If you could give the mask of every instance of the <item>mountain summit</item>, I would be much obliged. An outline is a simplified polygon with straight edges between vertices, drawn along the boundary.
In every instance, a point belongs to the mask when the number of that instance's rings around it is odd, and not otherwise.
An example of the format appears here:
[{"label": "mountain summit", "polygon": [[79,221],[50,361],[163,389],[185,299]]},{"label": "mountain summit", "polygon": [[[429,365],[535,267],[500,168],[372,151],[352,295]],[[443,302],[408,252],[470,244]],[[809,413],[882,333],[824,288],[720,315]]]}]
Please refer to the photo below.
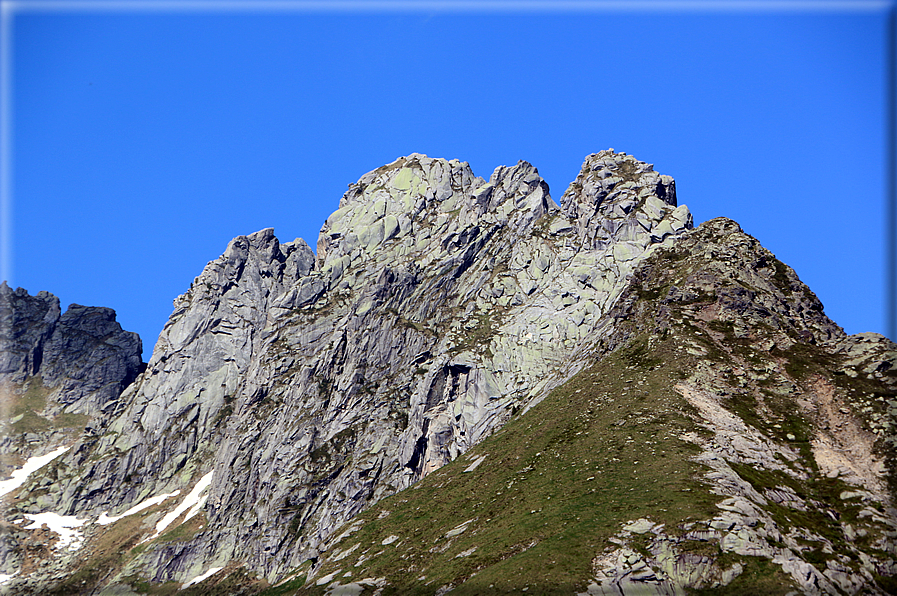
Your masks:
[{"label": "mountain summit", "polygon": [[[65,433],[22,434],[3,448],[15,465],[40,466],[6,497],[1,589],[38,594],[190,593],[493,594],[532,588],[533,593],[672,594],[700,588],[816,593],[885,593],[895,584],[894,417],[897,411],[894,343],[874,334],[846,336],[795,274],[730,220],[715,219],[694,229],[690,212],[677,202],[674,180],[628,155],[609,150],[590,155],[557,206],[534,166],[497,167],[488,181],[473,175],[467,163],[412,154],[366,174],[348,190],[319,233],[316,256],[302,239],[281,244],[270,229],[235,238],[178,299],[148,363],[96,406],[77,406],[84,432],[74,441]],[[37,417],[76,412],[70,402],[51,397],[38,373],[18,365],[5,379],[3,402]],[[15,320],[28,293],[5,289],[3,308]],[[17,353],[27,353],[40,330],[17,335]],[[74,369],[86,361],[75,344],[68,357]]]}]

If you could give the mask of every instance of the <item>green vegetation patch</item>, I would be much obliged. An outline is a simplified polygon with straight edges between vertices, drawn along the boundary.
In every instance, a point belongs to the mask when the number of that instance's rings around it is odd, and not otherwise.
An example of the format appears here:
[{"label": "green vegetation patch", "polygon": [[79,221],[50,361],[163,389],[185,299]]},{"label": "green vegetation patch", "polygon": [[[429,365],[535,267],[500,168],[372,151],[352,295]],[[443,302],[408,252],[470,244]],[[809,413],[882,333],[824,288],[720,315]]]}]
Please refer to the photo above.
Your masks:
[{"label": "green vegetation patch", "polygon": [[42,411],[47,406],[47,397],[50,393],[50,389],[44,386],[41,376],[38,375],[30,378],[27,382],[27,386],[25,391],[13,406],[12,411],[13,416],[25,413],[29,411],[36,412]]},{"label": "green vegetation patch", "polygon": [[41,376],[37,375],[29,378],[22,387],[7,385],[0,390],[0,410],[11,422],[10,427],[13,435],[28,433],[39,433],[57,429],[74,431],[70,434],[76,435],[83,431],[90,420],[89,415],[62,412],[54,417],[48,417],[43,414],[48,405],[48,398],[52,390],[45,386]]},{"label": "green vegetation patch", "polygon": [[29,410],[21,414],[17,415],[18,420],[12,425],[14,432],[19,434],[24,433],[37,433],[49,430],[53,426],[50,420],[32,411]]},{"label": "green vegetation patch", "polygon": [[72,429],[83,430],[90,420],[89,416],[85,414],[75,413],[68,413],[64,412],[57,415],[53,420],[53,426],[62,429]]},{"label": "green vegetation patch", "polygon": [[204,514],[198,514],[190,519],[178,525],[160,536],[157,540],[159,542],[185,542],[192,539],[199,529],[207,523]]}]

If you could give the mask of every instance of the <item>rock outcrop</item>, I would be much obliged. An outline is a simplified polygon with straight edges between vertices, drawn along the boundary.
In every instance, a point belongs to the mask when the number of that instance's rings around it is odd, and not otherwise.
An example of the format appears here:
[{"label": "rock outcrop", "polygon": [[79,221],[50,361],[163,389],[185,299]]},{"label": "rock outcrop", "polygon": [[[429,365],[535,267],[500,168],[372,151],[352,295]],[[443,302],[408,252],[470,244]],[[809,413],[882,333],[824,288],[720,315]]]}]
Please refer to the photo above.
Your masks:
[{"label": "rock outcrop", "polygon": [[33,377],[40,377],[45,387],[53,390],[57,400],[67,411],[94,415],[116,399],[123,389],[134,380],[142,369],[141,340],[135,333],[124,331],[115,319],[115,312],[110,308],[70,305],[65,313],[61,313],[59,299],[48,292],[40,292],[34,297],[21,288],[14,291],[3,282],[0,286],[0,373],[4,381],[23,384]]}]

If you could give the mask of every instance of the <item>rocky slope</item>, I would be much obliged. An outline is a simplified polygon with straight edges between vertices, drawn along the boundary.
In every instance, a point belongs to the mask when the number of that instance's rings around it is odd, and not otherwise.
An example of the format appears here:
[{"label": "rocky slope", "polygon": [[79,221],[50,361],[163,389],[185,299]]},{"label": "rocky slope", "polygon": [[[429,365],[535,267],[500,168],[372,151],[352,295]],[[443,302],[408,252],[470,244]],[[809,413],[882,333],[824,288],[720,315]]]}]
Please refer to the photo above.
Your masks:
[{"label": "rocky slope", "polygon": [[[132,382],[143,368],[141,342],[137,334],[121,330],[111,309],[73,304],[62,314],[58,298],[46,292],[32,296],[21,288],[14,291],[3,282],[0,286],[0,479],[0,496],[7,494],[21,483],[16,470],[29,470],[38,460],[55,457],[98,423],[104,411],[113,408],[122,390]],[[22,565],[23,555],[15,540],[5,531],[0,541],[0,569],[14,572]]]},{"label": "rocky slope", "polygon": [[[693,231],[687,207],[677,205],[673,179],[611,149],[588,157],[557,207],[536,170],[526,163],[496,169],[488,181],[475,177],[466,164],[413,154],[367,174],[351,187],[319,234],[317,257],[302,240],[281,244],[269,229],[235,239],[177,301],[146,370],[119,397],[102,401],[102,416],[71,450],[32,476],[21,490],[8,496],[6,542],[15,554],[0,572],[16,575],[4,585],[17,593],[134,593],[201,580],[225,593],[256,592],[267,584],[289,581],[270,594],[289,592],[309,578],[312,591],[423,593],[465,586],[478,594],[521,587],[505,561],[537,564],[528,545],[562,535],[573,511],[564,510],[538,531],[517,519],[531,503],[540,513],[589,480],[539,463],[551,445],[558,460],[587,452],[595,470],[617,467],[618,482],[639,491],[649,488],[638,507],[629,494],[605,495],[575,517],[589,517],[594,537],[559,541],[552,552],[582,553],[562,567],[569,572],[539,577],[539,590],[639,590],[666,592],[734,583],[748,565],[744,556],[772,560],[784,581],[811,593],[831,585],[881,590],[892,552],[894,344],[874,335],[846,337],[798,278],[734,224],[721,219]],[[686,531],[681,510],[659,513],[651,481],[633,482],[631,469],[597,456],[613,449],[629,449],[632,437],[616,445],[633,416],[653,423],[675,454],[677,487],[704,495],[693,500],[692,519],[714,524],[717,507],[729,507],[727,534],[693,525]],[[67,517],[72,539],[28,548],[47,539],[21,527],[22,517],[48,512]],[[763,508],[770,505],[853,518],[825,531],[789,524]],[[819,492],[817,476],[847,483],[875,513],[862,516]],[[415,551],[393,521],[415,519],[415,536],[436,532],[435,547],[384,559],[383,552]],[[456,537],[493,519],[503,519],[487,548],[481,541],[455,554]],[[681,559],[682,536],[696,527],[719,550]],[[834,567],[818,570],[799,547],[820,537]],[[502,476],[505,498],[467,498]],[[342,568],[350,555],[371,581],[352,583]],[[439,570],[426,581],[407,583],[429,556]],[[517,499],[521,478],[553,477]],[[852,531],[868,538],[858,551],[843,548]],[[597,520],[594,509],[613,501],[620,513]],[[639,456],[661,471],[655,442]],[[349,545],[356,530],[380,546]],[[446,498],[446,477],[465,487]],[[656,538],[633,551],[632,536]],[[473,578],[508,575],[491,586]]]}]

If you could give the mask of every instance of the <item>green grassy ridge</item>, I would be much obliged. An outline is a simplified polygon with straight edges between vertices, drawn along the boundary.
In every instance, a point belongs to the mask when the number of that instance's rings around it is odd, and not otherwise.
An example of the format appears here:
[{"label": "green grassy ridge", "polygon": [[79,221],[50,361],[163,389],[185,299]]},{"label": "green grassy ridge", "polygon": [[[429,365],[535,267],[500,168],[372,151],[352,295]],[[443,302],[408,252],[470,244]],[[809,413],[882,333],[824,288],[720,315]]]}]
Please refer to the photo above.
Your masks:
[{"label": "green grassy ridge", "polygon": [[[661,343],[649,353],[643,337],[572,378],[543,401],[461,457],[403,492],[383,500],[359,518],[364,522],[360,530],[333,546],[328,555],[360,545],[342,560],[325,562],[316,578],[340,570],[339,582],[386,576],[390,584],[382,594],[432,594],[442,585],[453,584],[458,594],[499,594],[529,586],[537,594],[568,594],[584,587],[592,572],[592,559],[606,547],[625,522],[643,517],[667,524],[670,533],[681,520],[712,518],[718,498],[704,490],[699,479],[704,467],[689,460],[699,448],[678,438],[682,432],[699,430],[687,415],[691,407],[671,388],[682,375],[674,342]],[[289,593],[302,594],[324,593],[326,586],[309,585]],[[466,531],[448,539],[446,533],[469,520]],[[481,455],[487,458],[471,473],[462,472]],[[400,537],[390,544],[381,544],[390,536]],[[355,567],[360,555],[368,559]]]},{"label": "green grassy ridge", "polygon": [[[677,335],[703,334],[692,339],[705,342],[714,341],[717,350],[710,350],[705,361],[726,382],[721,388],[723,405],[766,436],[797,450],[800,457],[788,466],[808,476],[804,480],[789,474],[730,462],[730,466],[760,493],[783,486],[791,488],[806,504],[807,510],[803,511],[770,502],[764,508],[783,533],[796,529],[809,532],[823,540],[799,540],[806,548],[796,554],[820,570],[826,570],[826,560],[841,558],[841,562],[856,571],[860,568],[861,552],[883,561],[893,560],[894,555],[874,547],[875,542],[885,536],[888,528],[860,515],[867,506],[882,512],[882,503],[861,504],[855,499],[841,500],[840,495],[860,488],[837,478],[829,478],[820,472],[811,447],[811,441],[825,423],[815,412],[805,410],[796,403],[799,398],[809,399],[815,382],[829,383],[836,389],[834,400],[839,408],[848,408],[860,421],[864,419],[858,405],[868,405],[874,396],[889,396],[894,394],[884,383],[861,376],[854,378],[834,373],[840,368],[842,357],[831,353],[823,346],[798,342],[786,347],[775,346],[765,353],[756,346],[772,337],[772,329],[757,326],[748,340],[734,337],[731,327],[686,316],[677,330]],[[744,370],[751,369],[751,364],[761,368],[768,365],[769,378],[750,381],[746,387],[738,387],[737,379],[725,373],[739,366]],[[741,576],[725,589],[728,593],[768,593],[760,574],[756,583],[749,582],[749,576]],[[876,454],[885,457],[893,471],[893,460],[884,441],[876,442]],[[868,533],[857,538],[848,538],[843,523]],[[791,390],[783,393],[770,390],[776,384],[792,385]],[[875,580],[884,589],[893,578],[881,577]],[[720,333],[715,339],[708,339],[711,329]],[[885,479],[893,486],[894,476],[892,471]],[[827,553],[825,541],[829,541],[831,548]]]}]

